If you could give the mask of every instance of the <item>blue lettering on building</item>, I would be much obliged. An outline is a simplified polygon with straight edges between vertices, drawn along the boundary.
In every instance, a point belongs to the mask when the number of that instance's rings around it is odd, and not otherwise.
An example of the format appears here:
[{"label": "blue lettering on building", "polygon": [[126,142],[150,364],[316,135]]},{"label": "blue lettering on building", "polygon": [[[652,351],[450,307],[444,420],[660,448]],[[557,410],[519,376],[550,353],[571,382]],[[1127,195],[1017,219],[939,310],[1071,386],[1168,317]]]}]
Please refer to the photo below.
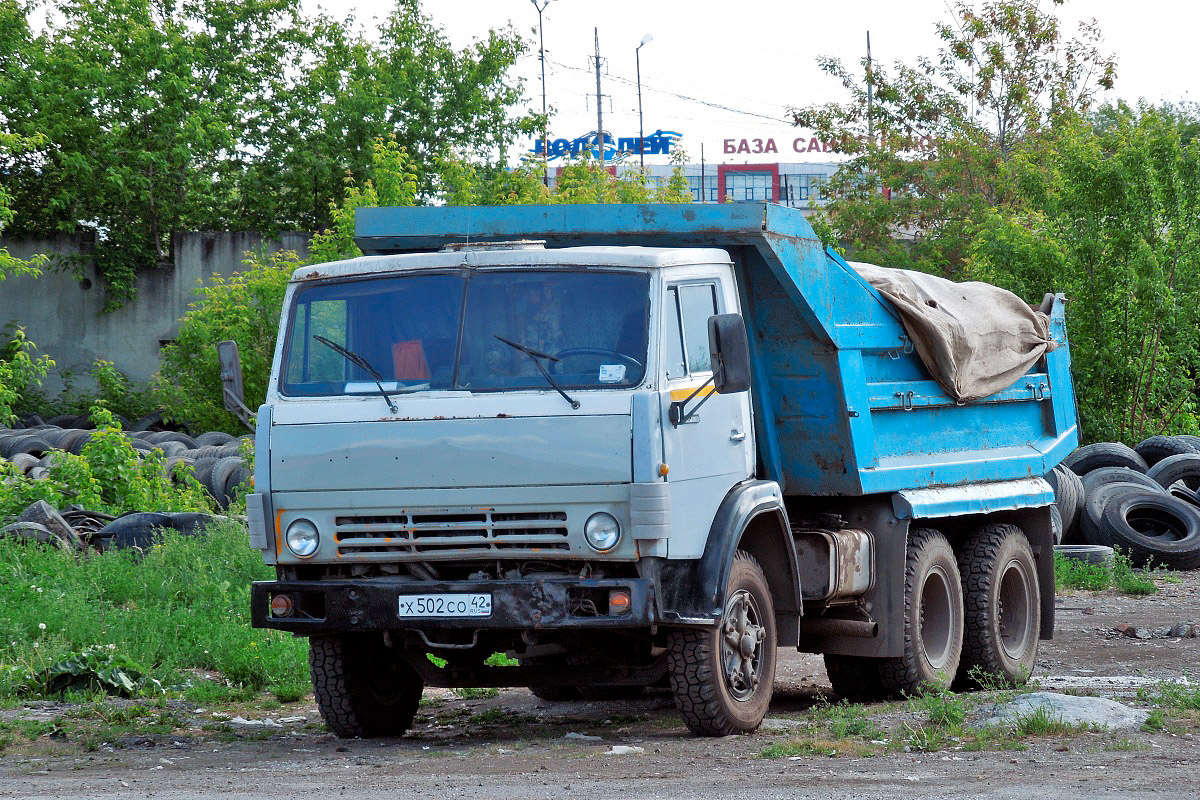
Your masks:
[{"label": "blue lettering on building", "polygon": [[[643,138],[637,137],[625,137],[615,138],[606,132],[603,137],[604,161],[614,161],[630,155],[670,155],[672,145],[682,138],[682,133],[659,129]],[[578,157],[586,150],[593,159],[598,157],[595,131],[573,139],[560,138],[551,140],[536,139],[530,152],[539,156],[545,155],[547,160],[554,160],[565,157]]]}]

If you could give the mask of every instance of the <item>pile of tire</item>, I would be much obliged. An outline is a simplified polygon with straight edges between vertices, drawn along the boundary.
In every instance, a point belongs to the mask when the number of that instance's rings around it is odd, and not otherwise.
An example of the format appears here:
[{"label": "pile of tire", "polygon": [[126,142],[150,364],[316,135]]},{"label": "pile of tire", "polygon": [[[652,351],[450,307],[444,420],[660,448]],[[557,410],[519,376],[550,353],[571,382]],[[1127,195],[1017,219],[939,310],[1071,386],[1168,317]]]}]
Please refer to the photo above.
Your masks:
[{"label": "pile of tire", "polygon": [[[225,510],[252,475],[242,455],[242,440],[223,432],[206,432],[193,437],[180,431],[143,429],[124,432],[131,446],[142,453],[158,450],[164,459],[166,471],[178,480],[176,465],[181,463],[187,465],[221,510]],[[0,428],[0,459],[11,462],[30,479],[37,480],[45,477],[58,452],[81,453],[93,434],[93,430],[87,427],[65,427],[38,420],[38,424],[18,429]],[[71,417],[67,419],[57,417],[53,420],[91,423],[87,418]]]},{"label": "pile of tire", "polygon": [[1188,570],[1200,568],[1200,436],[1152,436],[1132,448],[1120,443],[1108,442],[1089,444],[1074,451],[1046,477],[1056,492],[1051,514],[1056,526],[1056,539],[1068,554],[1094,555],[1100,548],[1119,548],[1136,565]]}]

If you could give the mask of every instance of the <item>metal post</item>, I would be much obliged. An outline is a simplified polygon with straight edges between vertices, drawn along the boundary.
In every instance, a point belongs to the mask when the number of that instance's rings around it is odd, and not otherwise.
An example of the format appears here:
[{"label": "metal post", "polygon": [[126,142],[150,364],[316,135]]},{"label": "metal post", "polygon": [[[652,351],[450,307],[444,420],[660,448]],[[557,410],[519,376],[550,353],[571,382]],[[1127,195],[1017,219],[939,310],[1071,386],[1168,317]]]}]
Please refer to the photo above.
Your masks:
[{"label": "metal post", "polygon": [[596,141],[598,150],[598,155],[602,167],[605,160],[604,149],[602,115],[602,99],[600,65],[600,55],[598,39],[598,27],[594,28],[595,40],[595,65],[596,87],[597,121]]},{"label": "metal post", "polygon": [[539,57],[541,64],[542,101],[543,111],[543,124],[542,128],[543,152],[544,185],[548,187],[548,165],[547,161],[548,151],[547,104],[543,27],[542,20],[542,13],[552,0],[544,0],[539,7],[537,0],[530,0],[538,12],[539,22]]},{"label": "metal post", "polygon": [[635,50],[635,57],[637,76],[638,104],[639,110],[639,148],[640,166],[642,173],[643,182],[645,178],[644,169],[644,138],[643,115],[642,96],[640,76],[640,49],[654,39],[651,34],[647,34],[641,41]]}]

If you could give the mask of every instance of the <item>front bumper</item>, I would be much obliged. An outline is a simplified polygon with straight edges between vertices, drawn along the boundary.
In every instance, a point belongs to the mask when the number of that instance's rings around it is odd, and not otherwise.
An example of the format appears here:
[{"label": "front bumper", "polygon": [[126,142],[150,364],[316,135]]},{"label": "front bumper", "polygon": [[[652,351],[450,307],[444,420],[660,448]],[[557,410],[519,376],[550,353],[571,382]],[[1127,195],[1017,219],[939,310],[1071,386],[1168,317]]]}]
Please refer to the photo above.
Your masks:
[{"label": "front bumper", "polygon": [[[653,581],[644,578],[624,579],[539,578],[505,581],[416,582],[394,579],[319,581],[265,581],[252,583],[251,609],[253,626],[287,631],[303,635],[368,631],[576,630],[581,629],[651,628],[657,619]],[[486,617],[400,618],[398,608],[401,595],[443,593],[491,593],[492,613]],[[582,600],[605,598],[614,588],[629,591],[629,611],[610,615],[605,608],[584,611]],[[272,596],[285,593],[291,596],[296,610],[289,617],[275,617],[269,610]]]}]

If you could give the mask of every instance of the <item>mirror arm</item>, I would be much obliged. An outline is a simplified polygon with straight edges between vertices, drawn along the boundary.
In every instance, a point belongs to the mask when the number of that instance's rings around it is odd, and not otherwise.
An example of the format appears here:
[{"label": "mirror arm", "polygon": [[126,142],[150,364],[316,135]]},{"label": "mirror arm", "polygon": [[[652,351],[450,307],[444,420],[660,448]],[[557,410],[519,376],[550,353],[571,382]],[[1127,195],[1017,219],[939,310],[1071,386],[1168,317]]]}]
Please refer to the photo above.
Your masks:
[{"label": "mirror arm", "polygon": [[690,411],[685,414],[684,409],[699,393],[715,381],[716,372],[710,378],[694,390],[688,397],[681,401],[672,402],[669,413],[672,426],[677,426],[685,423],[693,417],[703,405],[715,392],[711,392],[707,395]]},{"label": "mirror arm", "polygon": [[237,408],[231,408],[232,413],[240,419],[247,427],[251,432],[255,432],[255,427],[252,421],[253,413],[235,393],[228,387],[224,385],[223,390],[224,397],[227,403],[227,408],[229,403],[235,404]]}]

